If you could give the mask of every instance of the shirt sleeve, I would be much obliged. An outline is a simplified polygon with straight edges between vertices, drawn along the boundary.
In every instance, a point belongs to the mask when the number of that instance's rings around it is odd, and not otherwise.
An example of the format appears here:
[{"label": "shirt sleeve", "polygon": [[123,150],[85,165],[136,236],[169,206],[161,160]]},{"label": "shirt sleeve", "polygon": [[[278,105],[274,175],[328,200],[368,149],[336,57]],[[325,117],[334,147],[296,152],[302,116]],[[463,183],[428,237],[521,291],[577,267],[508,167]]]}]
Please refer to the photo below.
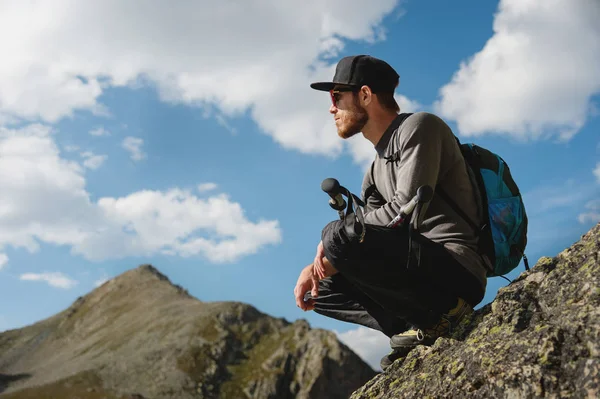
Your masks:
[{"label": "shirt sleeve", "polygon": [[[393,190],[394,194],[390,201],[376,209],[365,212],[365,223],[385,226],[399,214],[401,207],[412,199],[416,194],[419,187],[423,185],[428,185],[434,190],[438,180],[440,165],[443,133],[446,128],[444,123],[434,115],[422,112],[414,115],[406,120],[396,136],[399,152],[398,160],[386,171],[393,176],[375,176],[377,184],[389,184],[394,185]],[[425,204],[421,215],[425,214],[426,208]]]}]

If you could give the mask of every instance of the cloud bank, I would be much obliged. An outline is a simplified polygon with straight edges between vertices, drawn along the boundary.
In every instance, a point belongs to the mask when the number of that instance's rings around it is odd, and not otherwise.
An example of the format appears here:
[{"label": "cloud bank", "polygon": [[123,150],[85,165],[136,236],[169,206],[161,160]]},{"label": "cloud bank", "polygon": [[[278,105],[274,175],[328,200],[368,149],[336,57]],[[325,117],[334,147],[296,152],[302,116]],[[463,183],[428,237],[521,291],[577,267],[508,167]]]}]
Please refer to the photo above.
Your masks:
[{"label": "cloud bank", "polygon": [[90,261],[129,256],[149,256],[159,253],[181,256],[202,256],[214,263],[232,262],[281,241],[281,231],[277,220],[262,220],[255,222],[248,220],[241,205],[233,201],[224,193],[201,199],[188,191],[175,188],[163,191],[139,191],[120,198],[104,197],[93,203],[86,189],[85,169],[82,165],[62,158],[50,127],[41,125],[30,125],[17,131],[0,127],[0,180],[3,186],[0,198],[0,268],[9,261],[3,250],[7,247],[23,248],[31,252],[38,251],[41,242],[70,246],[72,253],[79,254]]},{"label": "cloud bank", "polygon": [[596,0],[501,0],[493,25],[494,34],[480,51],[463,63],[450,82],[439,90],[441,97],[434,107],[441,116],[455,120],[461,133],[466,136],[476,136],[488,133],[503,133],[518,138],[533,139],[553,136],[563,140],[568,140],[579,131],[592,111],[591,97],[600,92],[600,23],[600,3]]},{"label": "cloud bank", "polygon": [[[22,119],[53,123],[80,110],[102,113],[110,112],[101,102],[101,96],[108,88],[148,84],[156,87],[162,100],[201,107],[224,124],[228,118],[248,113],[262,130],[285,148],[334,156],[342,151],[344,143],[336,136],[333,120],[328,113],[328,97],[309,88],[310,81],[332,78],[336,60],[326,59],[337,55],[347,40],[372,42],[386,38],[381,21],[399,5],[399,0],[372,0],[367,8],[360,0],[277,2],[256,0],[239,3],[221,2],[178,2],[177,6],[156,0],[123,2],[114,0],[87,2],[71,0],[3,3],[0,15],[0,37],[20,40],[0,40],[0,54],[6,55],[0,65],[0,120]],[[95,130],[90,134],[105,135],[105,131]],[[131,149],[134,159],[142,156]],[[137,148],[130,139],[128,149]]]}]

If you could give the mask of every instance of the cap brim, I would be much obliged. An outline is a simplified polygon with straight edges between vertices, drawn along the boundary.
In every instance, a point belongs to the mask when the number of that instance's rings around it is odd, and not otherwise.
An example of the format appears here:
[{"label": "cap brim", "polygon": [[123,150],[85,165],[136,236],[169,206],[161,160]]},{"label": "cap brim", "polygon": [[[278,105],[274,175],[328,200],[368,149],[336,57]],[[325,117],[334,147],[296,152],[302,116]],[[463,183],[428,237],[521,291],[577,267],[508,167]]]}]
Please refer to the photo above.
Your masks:
[{"label": "cap brim", "polygon": [[310,87],[316,90],[324,91],[328,91],[332,90],[335,86],[336,84],[332,82],[317,82],[310,84]]}]

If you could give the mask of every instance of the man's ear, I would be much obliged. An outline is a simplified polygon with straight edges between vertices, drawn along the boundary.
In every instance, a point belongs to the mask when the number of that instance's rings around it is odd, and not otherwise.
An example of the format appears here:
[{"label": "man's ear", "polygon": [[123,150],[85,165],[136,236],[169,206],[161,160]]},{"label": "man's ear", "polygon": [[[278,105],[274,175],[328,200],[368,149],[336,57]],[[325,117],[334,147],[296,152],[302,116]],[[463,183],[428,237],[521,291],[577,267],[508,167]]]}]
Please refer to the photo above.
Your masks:
[{"label": "man's ear", "polygon": [[358,94],[360,102],[363,107],[369,105],[373,100],[373,94],[371,90],[368,86],[364,85],[365,86],[362,86]]}]

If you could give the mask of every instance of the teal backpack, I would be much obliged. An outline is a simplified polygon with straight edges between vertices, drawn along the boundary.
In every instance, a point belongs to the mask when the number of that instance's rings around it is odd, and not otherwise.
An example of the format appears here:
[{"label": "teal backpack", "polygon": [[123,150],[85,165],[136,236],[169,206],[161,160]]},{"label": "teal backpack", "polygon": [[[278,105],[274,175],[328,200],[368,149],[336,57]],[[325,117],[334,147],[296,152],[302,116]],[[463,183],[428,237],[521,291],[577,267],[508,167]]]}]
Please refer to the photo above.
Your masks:
[{"label": "teal backpack", "polygon": [[503,276],[516,268],[523,258],[526,270],[529,270],[528,260],[524,253],[527,242],[527,232],[528,220],[520,191],[511,174],[508,165],[500,156],[484,148],[471,143],[462,145],[457,137],[456,139],[467,165],[470,169],[469,174],[474,184],[478,188],[481,195],[484,222],[478,227],[456,204],[443,190],[439,190],[440,196],[479,233],[479,244],[481,253],[487,256],[491,263],[492,269],[488,270],[487,277]]},{"label": "teal backpack", "polygon": [[[481,197],[481,205],[483,212],[481,226],[477,226],[447,194],[439,185],[435,191],[478,233],[479,253],[487,257],[491,264],[487,271],[487,277],[502,277],[509,281],[504,275],[515,269],[523,258],[525,270],[529,270],[528,260],[524,252],[527,242],[527,234],[528,220],[520,191],[511,174],[508,165],[500,156],[484,148],[471,143],[467,144],[461,144],[459,139],[455,136],[456,141],[466,162],[468,174],[474,187],[477,187]],[[373,183],[364,193],[365,200],[377,189]],[[400,114],[403,122],[411,113]],[[373,170],[373,165],[371,165],[372,180],[374,181]]]}]

